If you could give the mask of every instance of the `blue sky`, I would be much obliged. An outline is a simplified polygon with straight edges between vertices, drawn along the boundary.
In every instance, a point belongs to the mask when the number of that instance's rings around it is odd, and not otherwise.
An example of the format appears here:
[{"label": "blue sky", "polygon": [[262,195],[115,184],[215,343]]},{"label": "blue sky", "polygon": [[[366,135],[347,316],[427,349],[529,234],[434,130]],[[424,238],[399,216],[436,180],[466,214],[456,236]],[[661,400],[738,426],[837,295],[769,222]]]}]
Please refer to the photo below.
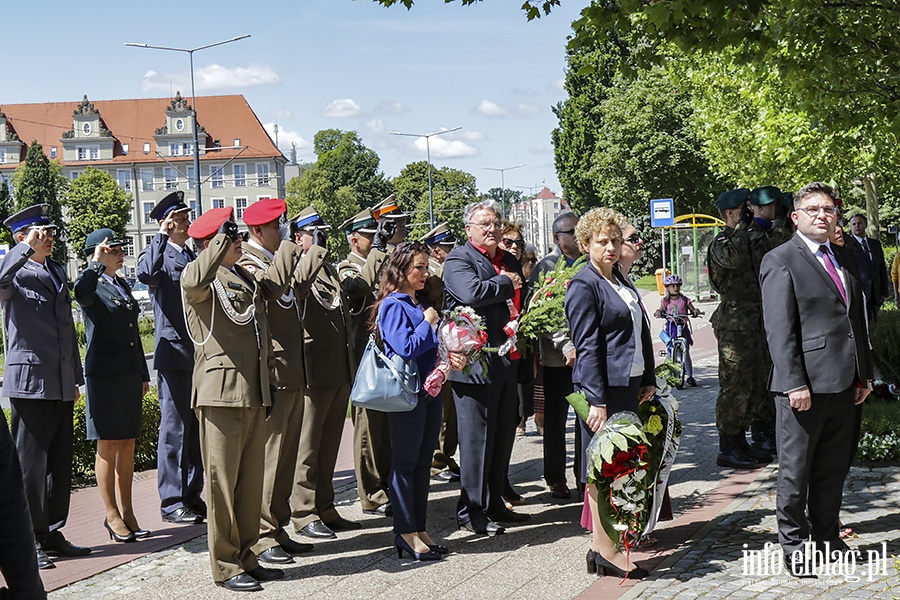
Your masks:
[{"label": "blue sky", "polygon": [[501,173],[485,169],[527,166],[505,172],[505,186],[514,189],[545,185],[559,193],[549,134],[557,122],[550,107],[564,98],[565,39],[584,2],[565,2],[549,16],[527,23],[517,0],[488,0],[468,8],[435,0],[421,0],[409,11],[399,5],[388,9],[367,0],[273,0],[261,3],[224,1],[144,3],[100,0],[83,3],[53,1],[40,3],[16,2],[4,7],[4,60],[0,104],[78,100],[86,93],[92,100],[170,96],[175,90],[190,95],[188,55],[179,53],[124,47],[125,42],[192,48],[247,33],[252,38],[195,53],[194,61],[197,95],[242,93],[270,132],[279,124],[279,145],[288,157],[292,141],[298,145],[299,161],[314,160],[310,141],[319,129],[358,130],[365,144],[380,154],[382,170],[392,178],[409,162],[426,159],[424,140],[388,134],[392,131],[427,133],[461,126],[460,131],[430,138],[433,164],[461,169],[476,176],[481,191],[500,186]]}]

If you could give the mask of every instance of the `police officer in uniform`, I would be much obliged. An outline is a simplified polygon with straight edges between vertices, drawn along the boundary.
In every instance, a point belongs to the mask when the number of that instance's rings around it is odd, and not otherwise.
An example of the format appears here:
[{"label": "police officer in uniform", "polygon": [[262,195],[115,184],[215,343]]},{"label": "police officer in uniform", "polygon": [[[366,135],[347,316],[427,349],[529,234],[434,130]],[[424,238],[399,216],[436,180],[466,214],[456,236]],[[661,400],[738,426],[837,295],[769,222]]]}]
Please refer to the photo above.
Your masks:
[{"label": "police officer in uniform", "polygon": [[60,532],[68,517],[72,476],[73,406],[80,393],[78,387],[84,383],[71,308],[72,302],[65,268],[50,257],[57,229],[50,221],[50,205],[37,204],[18,212],[3,222],[13,233],[16,243],[0,264],[0,303],[2,307],[6,339],[6,364],[1,394],[11,402],[11,433],[22,469],[26,496],[34,532],[37,562],[40,568],[50,568],[54,565],[48,555],[71,557],[85,556],[91,552],[90,548],[74,546]]},{"label": "police officer in uniform", "polygon": [[[306,392],[304,402],[304,421],[301,435],[294,490],[291,500],[293,526],[304,536],[325,539],[337,537],[334,532],[360,529],[362,524],[342,518],[334,507],[333,478],[355,370],[352,346],[349,302],[335,266],[326,262],[318,272],[308,294],[297,296],[304,330],[303,346],[306,375]],[[291,219],[295,242],[308,253],[318,232],[320,236],[329,229],[312,204]]]},{"label": "police officer in uniform", "polygon": [[[290,521],[291,511],[289,500],[292,492],[303,419],[305,380],[303,356],[303,330],[297,296],[307,293],[326,256],[324,236],[301,258],[302,250],[292,242],[289,225],[285,217],[286,203],[280,199],[263,199],[252,204],[244,211],[243,219],[249,230],[249,238],[242,246],[243,256],[237,263],[254,275],[258,285],[267,290],[267,297],[276,298],[265,303],[273,347],[275,402],[271,415],[266,421],[265,466],[259,539],[253,550],[263,562],[281,564],[294,563],[293,555],[313,550],[313,545],[299,543],[291,539],[285,528]],[[289,280],[283,283],[274,265],[283,238],[288,240],[297,266]]]},{"label": "police officer in uniform", "polygon": [[[353,371],[357,369],[369,335],[368,322],[371,307],[374,303],[378,273],[387,255],[385,251],[390,237],[383,227],[379,228],[370,209],[366,209],[342,223],[341,230],[346,234],[351,250],[346,259],[337,266],[342,288],[346,291],[350,304],[351,322],[354,356]],[[391,462],[391,452],[389,432],[389,422],[387,413],[358,408],[353,406],[351,412],[354,428],[354,453],[358,495],[364,513],[391,517],[392,511],[387,490],[387,485]]]},{"label": "police officer in uniform", "polygon": [[[185,296],[186,321],[195,350],[192,404],[198,417],[203,461],[208,478],[208,542],[213,578],[217,585],[233,591],[254,591],[262,588],[259,582],[283,577],[283,571],[261,567],[252,549],[258,541],[266,441],[266,413],[271,410],[274,387],[270,385],[271,343],[265,303],[266,288],[257,284],[253,275],[237,263],[242,256],[242,241],[232,217],[233,207],[210,209],[190,226],[189,234],[201,252],[183,271],[181,281]],[[286,286],[295,267],[295,254],[291,244],[284,242],[275,254],[270,276]]]},{"label": "police officer in uniform", "polygon": [[710,319],[718,342],[720,388],[716,403],[716,422],[720,440],[717,462],[719,466],[741,469],[751,469],[771,461],[772,455],[749,446],[744,433],[750,424],[751,402],[759,387],[758,382],[768,374],[763,371],[765,363],[763,346],[753,341],[762,331],[761,297],[758,279],[759,256],[754,256],[748,228],[754,219],[746,204],[751,191],[745,187],[722,193],[715,203],[727,225],[709,245],[707,259],[710,282],[714,290],[720,294],[722,300]]},{"label": "police officer in uniform", "polygon": [[193,346],[188,337],[184,317],[180,279],[185,266],[197,256],[187,245],[190,222],[190,208],[183,202],[184,192],[177,190],[164,197],[150,212],[150,217],[159,223],[160,229],[139,255],[136,276],[149,287],[155,318],[155,338],[154,367],[157,371],[158,393],[161,414],[158,443],[157,480],[163,520],[179,524],[200,524],[206,514],[206,505],[201,496],[203,485],[203,472],[199,438],[199,424],[191,406],[191,380],[194,361]]},{"label": "police officer in uniform", "polygon": [[[458,440],[456,407],[453,400],[452,389],[449,381],[445,381],[441,391],[442,407],[442,423],[437,446],[432,461],[431,476],[440,481],[460,481],[459,466],[453,457],[457,450]],[[457,246],[457,241],[446,222],[442,222],[419,239],[429,248],[431,255],[429,261],[429,277],[426,283],[426,290],[429,290],[429,298],[435,309],[442,310],[444,306],[443,264],[448,253]]]}]

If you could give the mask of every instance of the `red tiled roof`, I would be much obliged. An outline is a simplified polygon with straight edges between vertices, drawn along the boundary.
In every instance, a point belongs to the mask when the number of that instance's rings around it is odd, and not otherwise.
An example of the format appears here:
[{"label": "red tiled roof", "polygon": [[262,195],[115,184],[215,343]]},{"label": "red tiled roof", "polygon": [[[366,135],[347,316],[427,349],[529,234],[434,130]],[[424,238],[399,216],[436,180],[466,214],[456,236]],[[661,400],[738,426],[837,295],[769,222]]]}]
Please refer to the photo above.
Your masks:
[{"label": "red tiled roof", "polygon": [[537,199],[557,199],[556,195],[545,186],[536,196]]},{"label": "red tiled roof", "polygon": [[[113,160],[78,161],[78,165],[98,165],[128,163],[157,162],[155,132],[166,123],[166,108],[170,106],[171,98],[108,100],[91,101],[103,122],[118,141]],[[212,142],[207,143],[207,153],[200,156],[201,160],[219,161],[226,160],[241,152],[231,147],[234,139],[239,137],[241,146],[248,146],[240,157],[283,157],[242,95],[222,96],[202,96],[196,98],[198,121],[211,138],[220,140],[222,149],[209,152]],[[6,114],[7,120],[22,141],[29,145],[36,139],[43,147],[44,153],[49,156],[51,147],[56,146],[58,158],[63,165],[62,135],[73,127],[73,112],[81,102],[73,100],[68,102],[0,105],[0,111]],[[167,157],[171,162],[192,161],[191,156],[183,157]],[[144,142],[151,142],[150,154],[143,154]],[[121,143],[129,145],[129,155],[122,155]]]}]

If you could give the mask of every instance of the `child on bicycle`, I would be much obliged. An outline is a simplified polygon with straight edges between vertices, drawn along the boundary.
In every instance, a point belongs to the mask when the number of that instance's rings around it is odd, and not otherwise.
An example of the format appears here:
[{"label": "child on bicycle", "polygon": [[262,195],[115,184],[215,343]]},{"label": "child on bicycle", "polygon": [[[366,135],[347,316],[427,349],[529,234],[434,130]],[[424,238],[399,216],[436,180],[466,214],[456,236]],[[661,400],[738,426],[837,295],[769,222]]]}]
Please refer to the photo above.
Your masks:
[{"label": "child on bicycle", "polygon": [[[653,315],[658,318],[667,318],[665,331],[669,338],[674,340],[678,335],[678,319],[683,319],[681,335],[685,340],[684,369],[688,386],[697,386],[696,381],[693,376],[690,352],[690,347],[693,343],[690,326],[689,317],[698,317],[701,313],[693,305],[690,299],[681,293],[682,279],[677,275],[669,275],[664,278],[665,294],[661,301],[660,307]],[[668,359],[671,359],[671,344],[667,344]]]}]

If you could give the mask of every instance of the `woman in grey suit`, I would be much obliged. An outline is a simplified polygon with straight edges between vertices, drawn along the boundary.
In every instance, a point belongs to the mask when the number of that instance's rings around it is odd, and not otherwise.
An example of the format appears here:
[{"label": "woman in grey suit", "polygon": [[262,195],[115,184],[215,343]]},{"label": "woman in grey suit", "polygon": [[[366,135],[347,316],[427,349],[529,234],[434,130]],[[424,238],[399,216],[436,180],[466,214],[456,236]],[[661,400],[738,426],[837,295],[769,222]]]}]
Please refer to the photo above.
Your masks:
[{"label": "woman in grey suit", "polygon": [[[571,279],[565,298],[565,308],[576,353],[572,376],[575,390],[584,392],[591,409],[586,421],[580,422],[583,453],[594,433],[605,424],[607,417],[621,411],[637,412],[639,402],[649,399],[655,391],[654,362],[651,337],[638,296],[615,266],[620,257],[623,241],[620,215],[611,209],[595,208],[584,215],[577,224],[575,235],[590,259],[589,264]],[[640,580],[649,572],[635,565],[617,549],[616,544],[599,524],[596,486],[592,485],[588,489],[594,525],[591,547],[587,555],[588,571]],[[587,474],[582,470],[582,483],[587,483]]]},{"label": "woman in grey suit", "polygon": [[115,274],[124,262],[123,242],[111,229],[98,229],[87,236],[85,255],[93,255],[88,268],[79,276],[74,285],[75,298],[82,307],[86,319],[87,345],[85,371],[87,388],[86,413],[88,438],[97,440],[95,470],[98,486],[107,514],[104,524],[112,540],[129,543],[151,533],[140,528],[133,511],[132,494],[135,440],[141,433],[142,399],[149,389],[149,374],[140,339],[138,324],[139,307],[127,283]]}]

